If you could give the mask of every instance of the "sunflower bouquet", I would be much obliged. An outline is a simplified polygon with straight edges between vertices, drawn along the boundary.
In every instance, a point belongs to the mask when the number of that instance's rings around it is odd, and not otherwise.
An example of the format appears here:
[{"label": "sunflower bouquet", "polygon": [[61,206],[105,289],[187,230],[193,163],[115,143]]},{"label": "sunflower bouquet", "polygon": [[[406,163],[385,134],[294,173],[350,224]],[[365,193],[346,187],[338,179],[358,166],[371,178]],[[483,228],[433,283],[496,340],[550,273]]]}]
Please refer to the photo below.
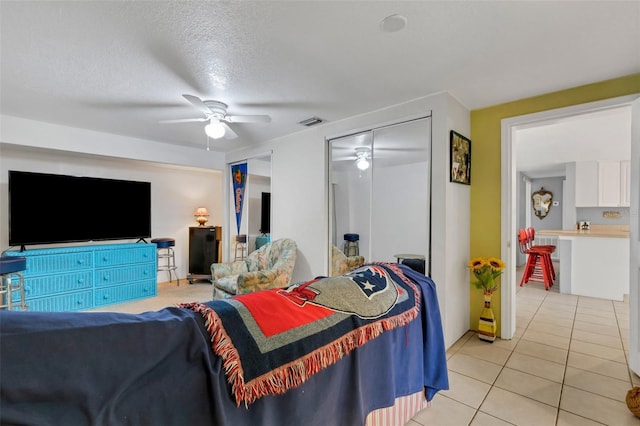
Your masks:
[{"label": "sunflower bouquet", "polygon": [[476,281],[472,282],[473,285],[484,292],[491,294],[497,289],[497,285],[495,281],[503,272],[506,265],[501,259],[493,257],[486,258],[484,257],[476,257],[469,261],[468,266],[475,277]]}]

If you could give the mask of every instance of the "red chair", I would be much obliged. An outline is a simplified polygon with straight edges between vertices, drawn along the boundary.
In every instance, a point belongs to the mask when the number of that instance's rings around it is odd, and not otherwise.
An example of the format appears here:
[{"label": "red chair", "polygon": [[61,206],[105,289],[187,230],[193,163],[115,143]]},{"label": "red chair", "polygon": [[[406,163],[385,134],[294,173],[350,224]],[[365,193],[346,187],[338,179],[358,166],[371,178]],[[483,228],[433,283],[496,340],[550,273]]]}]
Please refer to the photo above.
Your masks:
[{"label": "red chair", "polygon": [[520,229],[518,235],[519,246],[522,253],[527,255],[527,260],[520,284],[521,286],[530,281],[536,281],[543,282],[547,291],[553,284],[553,267],[548,249],[537,249],[536,246],[531,246],[531,242],[525,229]]},{"label": "red chair", "polygon": [[526,231],[528,240],[528,244],[529,248],[534,248],[537,250],[543,250],[548,252],[548,263],[550,266],[551,273],[553,282],[555,282],[556,276],[555,270],[551,256],[556,250],[556,245],[539,245],[535,244],[535,230],[533,227],[529,227],[524,231]]}]

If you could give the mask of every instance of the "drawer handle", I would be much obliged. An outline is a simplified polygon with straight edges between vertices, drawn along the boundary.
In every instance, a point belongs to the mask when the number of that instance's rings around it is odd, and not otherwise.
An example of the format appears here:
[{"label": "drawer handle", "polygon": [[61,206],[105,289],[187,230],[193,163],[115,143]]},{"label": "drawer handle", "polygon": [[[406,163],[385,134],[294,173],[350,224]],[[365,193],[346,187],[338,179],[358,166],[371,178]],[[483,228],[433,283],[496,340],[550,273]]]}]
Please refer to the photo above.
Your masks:
[{"label": "drawer handle", "polygon": [[78,259],[78,264],[82,264],[86,261],[84,259]]},{"label": "drawer handle", "polygon": [[31,292],[31,288],[30,286],[26,286],[24,287],[25,293],[26,294],[30,294]]},{"label": "drawer handle", "polygon": [[80,305],[84,304],[83,303],[83,301],[81,300],[77,300],[77,304]]},{"label": "drawer handle", "polygon": [[104,294],[103,296],[103,300],[104,298],[105,300],[109,298],[109,295],[108,294]]},{"label": "drawer handle", "polygon": [[109,276],[108,275],[104,275],[103,278],[104,282],[105,281],[109,280]]},{"label": "drawer handle", "polygon": [[104,262],[107,262],[109,260],[107,256],[104,256],[103,259]]},{"label": "drawer handle", "polygon": [[84,279],[80,278],[79,280],[78,278],[78,283],[81,284],[82,284],[86,281]]}]

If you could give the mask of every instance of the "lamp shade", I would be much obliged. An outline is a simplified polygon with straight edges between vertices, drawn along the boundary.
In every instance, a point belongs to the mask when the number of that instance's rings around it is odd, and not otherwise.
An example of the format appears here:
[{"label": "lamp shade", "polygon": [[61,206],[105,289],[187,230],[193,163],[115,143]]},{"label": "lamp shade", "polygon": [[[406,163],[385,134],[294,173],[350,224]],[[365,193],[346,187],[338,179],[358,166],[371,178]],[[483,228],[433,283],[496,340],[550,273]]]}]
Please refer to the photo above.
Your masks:
[{"label": "lamp shade", "polygon": [[200,207],[198,208],[197,208],[194,214],[194,216],[199,224],[200,226],[204,226],[204,224],[208,221],[208,217],[209,215],[208,210],[204,207]]}]

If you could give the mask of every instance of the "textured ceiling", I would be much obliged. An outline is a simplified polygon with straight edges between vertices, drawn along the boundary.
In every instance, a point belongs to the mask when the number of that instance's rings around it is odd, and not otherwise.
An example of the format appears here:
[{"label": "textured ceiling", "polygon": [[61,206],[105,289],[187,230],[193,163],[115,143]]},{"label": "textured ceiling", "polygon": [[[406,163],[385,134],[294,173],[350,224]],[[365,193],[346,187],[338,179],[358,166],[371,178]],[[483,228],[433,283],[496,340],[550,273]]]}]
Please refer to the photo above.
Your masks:
[{"label": "textured ceiling", "polygon": [[[230,114],[268,114],[273,118],[271,124],[233,124],[238,139],[213,141],[213,150],[226,151],[302,130],[298,122],[312,116],[333,121],[446,90],[471,110],[517,99],[640,72],[640,2],[524,1],[202,1],[180,2],[146,1],[4,1],[0,1],[0,113],[192,147],[205,146],[204,123],[158,124],[160,120],[202,117],[201,113],[181,97],[184,93],[228,103]],[[408,19],[405,30],[391,33],[380,31],[379,22],[390,14],[402,14]]]}]

